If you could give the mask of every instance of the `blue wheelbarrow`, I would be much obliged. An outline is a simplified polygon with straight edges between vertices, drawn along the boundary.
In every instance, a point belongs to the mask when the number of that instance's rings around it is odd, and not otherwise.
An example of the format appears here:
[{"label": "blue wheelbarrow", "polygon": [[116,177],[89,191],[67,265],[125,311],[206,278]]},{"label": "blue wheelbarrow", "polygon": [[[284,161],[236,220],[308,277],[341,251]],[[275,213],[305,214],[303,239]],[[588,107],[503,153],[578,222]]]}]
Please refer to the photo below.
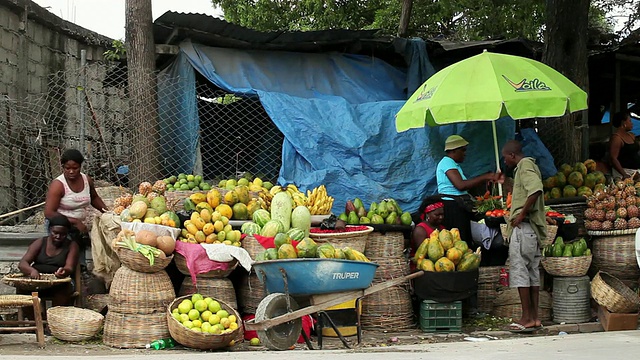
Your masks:
[{"label": "blue wheelbarrow", "polygon": [[[302,332],[309,348],[313,349],[302,329],[302,317],[325,310],[330,307],[380,291],[406,282],[422,275],[422,271],[371,286],[378,265],[374,263],[337,259],[317,259],[291,259],[254,262],[253,267],[258,277],[269,294],[258,305],[254,320],[245,323],[245,330],[255,330],[262,344],[271,350],[286,350],[293,346]],[[310,306],[300,308],[293,297],[309,297]],[[346,341],[341,337],[344,345],[348,347]]]}]

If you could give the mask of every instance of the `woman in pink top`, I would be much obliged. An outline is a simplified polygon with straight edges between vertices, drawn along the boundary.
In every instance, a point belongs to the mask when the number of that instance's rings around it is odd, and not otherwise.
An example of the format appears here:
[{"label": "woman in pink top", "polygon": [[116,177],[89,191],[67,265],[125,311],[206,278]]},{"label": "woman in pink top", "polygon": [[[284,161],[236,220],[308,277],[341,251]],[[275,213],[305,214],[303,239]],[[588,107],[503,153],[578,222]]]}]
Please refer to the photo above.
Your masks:
[{"label": "woman in pink top", "polygon": [[78,150],[72,149],[68,149],[62,154],[61,161],[63,173],[51,182],[47,193],[44,213],[46,218],[50,219],[59,214],[67,217],[75,229],[79,232],[80,238],[86,237],[88,234],[87,224],[85,222],[89,206],[92,206],[102,212],[106,211],[107,207],[94,188],[93,180],[88,176],[81,172],[81,167],[84,160],[83,156]]}]

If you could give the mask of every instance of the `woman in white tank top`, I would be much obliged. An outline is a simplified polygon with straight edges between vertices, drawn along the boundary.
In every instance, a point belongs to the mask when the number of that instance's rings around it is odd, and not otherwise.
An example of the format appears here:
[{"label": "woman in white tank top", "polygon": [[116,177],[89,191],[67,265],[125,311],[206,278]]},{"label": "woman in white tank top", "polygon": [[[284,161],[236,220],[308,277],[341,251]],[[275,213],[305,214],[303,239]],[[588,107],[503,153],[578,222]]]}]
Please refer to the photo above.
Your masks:
[{"label": "woman in white tank top", "polygon": [[65,215],[81,235],[87,234],[87,224],[84,223],[90,205],[102,212],[106,211],[107,207],[94,188],[93,181],[90,177],[80,172],[84,157],[78,150],[70,149],[62,153],[61,162],[63,173],[51,182],[46,198],[45,209],[45,216],[48,220],[57,214]]}]

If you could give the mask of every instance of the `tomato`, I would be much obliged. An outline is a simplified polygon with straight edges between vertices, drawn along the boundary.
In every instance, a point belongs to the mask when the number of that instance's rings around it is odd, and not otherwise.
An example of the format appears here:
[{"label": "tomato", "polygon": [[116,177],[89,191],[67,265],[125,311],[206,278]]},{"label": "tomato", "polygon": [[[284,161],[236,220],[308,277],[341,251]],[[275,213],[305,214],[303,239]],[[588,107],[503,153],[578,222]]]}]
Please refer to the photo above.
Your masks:
[{"label": "tomato", "polygon": [[490,217],[492,216],[492,212],[493,211],[489,210],[485,213],[485,216]]}]

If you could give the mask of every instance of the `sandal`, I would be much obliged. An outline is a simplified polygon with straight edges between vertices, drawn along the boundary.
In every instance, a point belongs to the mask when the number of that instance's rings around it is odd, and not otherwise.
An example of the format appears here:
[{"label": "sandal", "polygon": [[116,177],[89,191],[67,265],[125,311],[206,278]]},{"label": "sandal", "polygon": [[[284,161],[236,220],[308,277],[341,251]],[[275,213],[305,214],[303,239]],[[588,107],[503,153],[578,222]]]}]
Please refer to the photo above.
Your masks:
[{"label": "sandal", "polygon": [[530,333],[539,329],[540,328],[534,327],[530,327],[528,328],[521,324],[517,323],[514,322],[509,325],[509,329],[508,330],[513,333]]}]

